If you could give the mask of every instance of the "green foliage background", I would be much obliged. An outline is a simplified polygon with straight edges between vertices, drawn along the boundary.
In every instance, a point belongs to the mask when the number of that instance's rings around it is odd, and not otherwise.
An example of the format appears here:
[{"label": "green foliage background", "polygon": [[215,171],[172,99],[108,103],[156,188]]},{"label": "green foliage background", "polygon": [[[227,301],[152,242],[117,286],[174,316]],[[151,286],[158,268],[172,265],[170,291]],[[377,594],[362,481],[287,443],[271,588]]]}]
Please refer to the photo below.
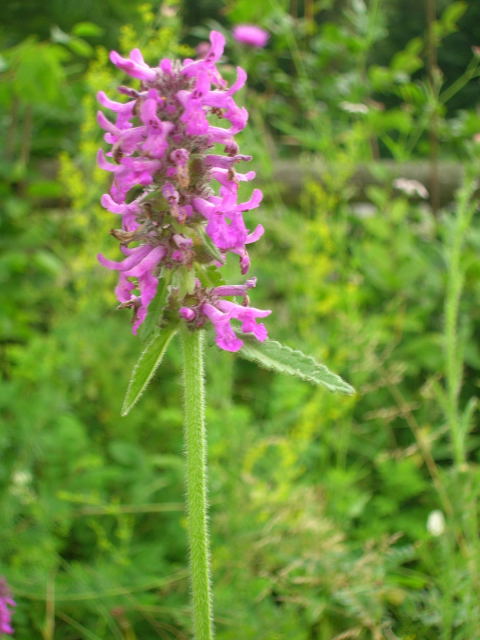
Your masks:
[{"label": "green foliage background", "polygon": [[[122,78],[108,62],[108,48],[142,47],[148,60],[187,55],[213,26],[228,33],[235,22],[258,22],[272,33],[266,50],[248,50],[229,40],[226,62],[246,66],[250,79],[241,101],[249,107],[251,122],[240,143],[243,151],[251,154],[267,198],[258,216],[268,231],[252,251],[253,271],[259,278],[253,303],[274,310],[268,324],[270,335],[316,356],[358,388],[354,398],[335,396],[218,351],[209,335],[208,362],[210,488],[215,600],[218,640],[475,639],[479,630],[480,545],[478,539],[479,464],[477,399],[479,380],[480,227],[475,213],[479,148],[473,137],[480,132],[478,101],[479,56],[470,49],[480,41],[477,3],[438,1],[436,23],[428,25],[417,3],[355,0],[251,3],[245,0],[145,3],[135,1],[22,3],[9,0],[3,10],[0,100],[2,193],[0,275],[2,302],[0,321],[0,573],[8,579],[18,604],[14,618],[17,638],[52,640],[189,638],[190,622],[183,501],[182,416],[178,345],[174,343],[146,395],[128,417],[120,418],[121,400],[140,347],[123,313],[114,311],[113,276],[96,264],[95,253],[117,251],[108,234],[112,217],[97,204],[107,179],[95,166],[95,154],[102,141],[95,120],[95,93],[101,89],[112,95]],[[459,168],[458,195],[451,190],[437,205],[395,187],[391,172],[424,175],[431,193],[437,164],[440,186]],[[299,177],[294,190],[279,178],[280,165]],[[358,166],[369,167],[374,179],[356,188]],[[426,528],[433,511],[445,525]],[[428,64],[429,40],[439,66]],[[318,164],[321,180],[308,170]]]}]

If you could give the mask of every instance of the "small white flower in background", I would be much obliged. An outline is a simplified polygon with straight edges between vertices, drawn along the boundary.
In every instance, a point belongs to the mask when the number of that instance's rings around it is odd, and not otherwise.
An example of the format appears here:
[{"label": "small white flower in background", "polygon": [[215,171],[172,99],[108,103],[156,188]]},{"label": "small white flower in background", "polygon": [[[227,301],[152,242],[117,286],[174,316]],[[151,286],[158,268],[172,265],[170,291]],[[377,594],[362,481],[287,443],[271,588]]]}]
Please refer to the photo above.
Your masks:
[{"label": "small white flower in background", "polygon": [[369,203],[354,203],[351,208],[353,215],[361,219],[365,219],[370,218],[375,216],[377,212],[376,206]]},{"label": "small white flower in background", "polygon": [[32,479],[31,473],[26,470],[19,470],[13,473],[12,480],[12,484],[18,487],[24,487],[30,483]]},{"label": "small white flower in background", "polygon": [[10,494],[25,503],[32,502],[34,495],[30,487],[32,479],[32,474],[27,470],[20,469],[12,473],[10,489]]},{"label": "small white flower in background", "polygon": [[345,111],[349,113],[360,114],[364,114],[368,113],[369,109],[366,104],[360,103],[353,103],[346,101],[340,102],[340,107]]},{"label": "small white flower in background", "polygon": [[445,530],[445,519],[442,510],[433,510],[429,515],[427,521],[427,529],[429,533],[433,536],[439,536],[443,534]]},{"label": "small white flower in background", "polygon": [[394,179],[393,185],[395,188],[403,192],[409,196],[417,196],[424,199],[427,199],[429,195],[428,191],[424,185],[420,182],[416,180],[412,179],[400,178]]}]

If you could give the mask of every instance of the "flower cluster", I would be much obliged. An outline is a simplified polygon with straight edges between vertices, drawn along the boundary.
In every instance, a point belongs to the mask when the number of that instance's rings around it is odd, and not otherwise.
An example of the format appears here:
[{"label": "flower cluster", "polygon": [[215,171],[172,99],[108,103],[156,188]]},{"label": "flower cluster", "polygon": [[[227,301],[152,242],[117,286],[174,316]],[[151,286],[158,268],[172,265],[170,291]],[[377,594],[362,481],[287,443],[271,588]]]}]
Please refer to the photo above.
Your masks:
[{"label": "flower cluster", "polygon": [[5,579],[0,577],[0,634],[12,634],[14,631],[11,625],[11,612],[10,608],[16,606],[16,602],[12,599],[11,594]]},{"label": "flower cluster", "polygon": [[[263,341],[267,338],[267,330],[263,324],[257,324],[255,320],[268,316],[271,312],[267,310],[260,310],[249,306],[247,290],[255,286],[257,278],[251,278],[243,285],[225,285],[205,290],[197,279],[195,290],[188,297],[188,306],[181,306],[179,313],[183,318],[197,327],[204,326],[206,318],[213,324],[216,335],[216,343],[220,348],[230,351],[238,351],[243,344],[234,331],[230,323],[232,319],[240,321],[242,331],[246,333],[252,333],[258,340]],[[221,298],[228,297],[242,297],[242,305]]]},{"label": "flower cluster", "polygon": [[[121,306],[134,309],[133,333],[144,322],[150,304],[156,294],[159,279],[166,270],[195,275],[211,265],[222,266],[229,251],[239,256],[241,273],[246,275],[250,265],[247,247],[264,233],[261,224],[250,232],[242,214],[259,206],[263,193],[255,188],[247,201],[239,202],[239,183],[252,180],[256,172],[237,173],[236,167],[252,157],[240,154],[234,136],[247,125],[248,111],[236,105],[233,95],[246,83],[246,72],[238,67],[236,79],[229,88],[215,65],[223,54],[225,40],[219,32],[211,31],[210,45],[197,60],[186,59],[182,63],[163,58],[156,67],[148,67],[138,49],[133,49],[127,59],[112,51],[109,57],[115,66],[142,82],[139,90],[121,86],[118,91],[130,99],[125,102],[112,101],[101,91],[98,95],[99,104],[115,113],[114,123],[99,111],[98,122],[105,131],[105,141],[113,146],[107,154],[99,150],[98,165],[113,174],[110,193],[102,195],[102,207],[121,217],[121,227],[111,232],[119,240],[124,259],[112,261],[99,254],[101,264],[120,273],[116,293]],[[242,332],[252,333],[261,341],[268,336],[263,325],[257,325],[254,319],[271,313],[248,307],[246,291],[255,281],[229,287],[202,288],[198,279],[193,277],[194,284],[181,301],[173,291],[169,301],[176,306],[179,316],[193,328],[202,326],[206,320],[211,321],[216,331],[218,347],[236,352],[243,344],[233,331],[230,320],[240,320]],[[228,121],[226,128],[211,123],[213,117]],[[242,305],[220,298],[242,296]],[[216,152],[215,145],[223,146],[223,153]]]}]

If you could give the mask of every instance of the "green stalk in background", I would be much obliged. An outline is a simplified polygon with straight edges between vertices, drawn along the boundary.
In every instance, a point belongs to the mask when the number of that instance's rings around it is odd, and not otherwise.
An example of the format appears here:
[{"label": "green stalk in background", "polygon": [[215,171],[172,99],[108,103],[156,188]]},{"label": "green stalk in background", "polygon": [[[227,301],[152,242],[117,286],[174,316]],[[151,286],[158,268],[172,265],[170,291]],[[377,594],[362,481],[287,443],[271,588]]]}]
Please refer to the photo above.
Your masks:
[{"label": "green stalk in background", "polygon": [[473,196],[477,181],[470,166],[468,173],[457,197],[457,213],[451,231],[451,238],[446,250],[447,275],[444,317],[445,383],[446,387],[445,402],[445,411],[452,444],[454,460],[457,472],[464,467],[466,460],[465,440],[470,420],[471,408],[463,416],[460,407],[459,398],[462,382],[463,360],[463,350],[459,336],[459,309],[465,274],[465,268],[462,263],[462,254],[465,242],[476,206]]},{"label": "green stalk in background", "polygon": [[[455,212],[447,231],[445,251],[446,277],[444,309],[444,388],[439,394],[451,443],[454,474],[443,475],[446,488],[450,495],[454,510],[447,520],[449,526],[441,543],[441,559],[438,579],[441,595],[441,639],[446,640],[457,638],[467,639],[475,637],[478,629],[478,599],[471,595],[478,593],[480,551],[478,541],[478,485],[472,480],[475,464],[468,461],[468,451],[473,448],[473,442],[468,437],[478,399],[472,396],[463,408],[460,396],[463,382],[465,341],[461,325],[461,303],[467,267],[464,255],[468,235],[472,230],[472,221],[477,205],[474,195],[478,182],[474,163],[467,165],[464,181],[457,194]],[[462,602],[463,613],[459,613],[457,602]],[[462,619],[461,632],[457,626]]]}]

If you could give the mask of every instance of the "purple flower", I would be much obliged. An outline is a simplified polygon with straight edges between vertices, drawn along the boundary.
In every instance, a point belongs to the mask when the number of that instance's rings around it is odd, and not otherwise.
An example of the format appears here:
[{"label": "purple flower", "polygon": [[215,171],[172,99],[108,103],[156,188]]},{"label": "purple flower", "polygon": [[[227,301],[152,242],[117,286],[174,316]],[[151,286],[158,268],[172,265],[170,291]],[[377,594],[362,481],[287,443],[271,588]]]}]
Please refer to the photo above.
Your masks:
[{"label": "purple flower", "polygon": [[227,301],[220,300],[216,307],[207,303],[202,306],[201,311],[211,321],[214,326],[216,337],[216,342],[219,347],[225,350],[236,352],[243,346],[243,342],[235,333],[230,322],[234,319],[241,322],[241,330],[245,333],[251,333],[260,341],[264,341],[267,337],[267,330],[263,324],[257,324],[256,320],[267,316],[272,312],[269,310],[261,310],[251,307],[246,307]]},{"label": "purple flower", "polygon": [[237,203],[238,184],[229,183],[229,185],[220,187],[220,197],[213,196],[208,199],[198,198],[193,199],[194,208],[206,218],[207,222],[206,229],[207,233],[218,248],[225,251],[230,250],[237,253],[244,250],[245,245],[258,239],[263,234],[263,227],[259,224],[253,234],[249,233],[245,225],[242,215],[244,211],[256,208],[262,199],[262,192],[256,188],[249,200],[243,203]]},{"label": "purple flower", "polygon": [[[112,120],[99,111],[97,119],[105,134],[104,139],[112,148],[98,153],[98,165],[113,175],[111,189],[101,197],[102,207],[121,217],[121,228],[112,230],[112,235],[120,241],[123,260],[117,261],[98,255],[99,262],[107,268],[118,272],[119,278],[115,292],[121,308],[131,308],[134,313],[132,330],[134,334],[146,317],[150,303],[156,295],[159,279],[169,270],[192,271],[196,273],[213,265],[222,266],[229,251],[239,256],[241,272],[247,273],[250,263],[247,247],[263,234],[262,224],[248,230],[243,217],[244,212],[257,208],[262,200],[262,192],[256,188],[245,202],[238,202],[238,184],[255,178],[255,171],[236,173],[236,163],[250,161],[251,156],[240,154],[234,136],[245,128],[248,120],[248,111],[235,103],[234,94],[244,86],[247,76],[243,69],[237,68],[236,78],[229,88],[216,66],[223,54],[225,39],[219,32],[211,31],[210,45],[197,60],[185,59],[182,63],[163,58],[156,67],[149,67],[138,49],[132,50],[127,58],[111,51],[110,59],[117,67],[140,82],[139,90],[121,86],[118,91],[129,98],[125,103],[113,101],[100,91],[97,96],[99,103],[114,114]],[[210,319],[216,329],[218,346],[235,351],[241,342],[235,337],[229,321],[238,319],[243,330],[263,340],[267,332],[254,320],[270,313],[247,307],[245,293],[237,293],[253,285],[231,285],[221,293],[198,286],[182,302],[172,284],[168,303],[184,320],[198,326]],[[244,296],[244,305],[238,305],[218,296]],[[204,244],[205,232],[217,250],[212,251]],[[209,153],[216,144],[224,145],[224,152]],[[192,312],[186,311],[192,304],[196,307]]]},{"label": "purple flower", "polygon": [[266,46],[270,36],[268,32],[261,28],[255,25],[245,24],[235,26],[232,33],[235,40],[244,44],[255,47],[262,48]]},{"label": "purple flower", "polygon": [[[270,316],[271,310],[261,310],[249,306],[247,291],[256,285],[256,278],[251,278],[243,285],[224,285],[208,290],[203,290],[197,286],[196,300],[190,302],[190,306],[182,306],[179,311],[180,316],[194,326],[201,327],[208,319],[212,324],[215,331],[217,345],[224,350],[236,352],[243,346],[243,342],[235,332],[232,321],[239,321],[241,332],[254,335],[260,341],[264,341],[268,336],[265,326],[257,323],[257,319]],[[242,305],[221,298],[242,296]]]},{"label": "purple flower", "polygon": [[6,581],[4,578],[0,578],[0,634],[13,634],[14,631],[11,625],[11,614],[10,607],[16,606],[16,604],[12,597]]},{"label": "purple flower", "polygon": [[130,76],[147,82],[155,80],[156,74],[155,70],[150,68],[145,62],[141,53],[138,49],[133,49],[130,53],[130,58],[124,58],[114,51],[110,52],[110,59],[113,64],[124,71]]}]

